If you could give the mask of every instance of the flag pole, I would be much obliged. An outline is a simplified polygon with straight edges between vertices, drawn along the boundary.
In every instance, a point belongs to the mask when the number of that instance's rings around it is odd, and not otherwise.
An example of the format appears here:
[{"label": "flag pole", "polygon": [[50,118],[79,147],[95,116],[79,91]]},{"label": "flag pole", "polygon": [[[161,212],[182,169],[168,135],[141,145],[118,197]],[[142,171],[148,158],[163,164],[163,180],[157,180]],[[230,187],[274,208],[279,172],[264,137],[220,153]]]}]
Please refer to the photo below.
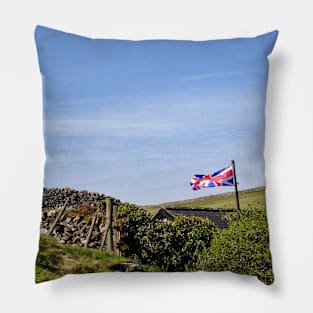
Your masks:
[{"label": "flag pole", "polygon": [[239,198],[237,184],[236,174],[235,165],[235,161],[233,160],[231,161],[232,165],[234,178],[235,194],[236,199],[237,211],[241,212],[240,211],[240,209]]}]

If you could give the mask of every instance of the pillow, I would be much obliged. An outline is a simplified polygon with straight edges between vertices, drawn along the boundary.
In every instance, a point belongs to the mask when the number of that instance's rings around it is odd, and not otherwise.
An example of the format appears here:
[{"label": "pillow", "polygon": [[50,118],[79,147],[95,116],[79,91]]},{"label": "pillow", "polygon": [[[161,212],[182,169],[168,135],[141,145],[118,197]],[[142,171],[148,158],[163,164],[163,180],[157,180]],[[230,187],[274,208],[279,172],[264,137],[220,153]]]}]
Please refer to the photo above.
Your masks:
[{"label": "pillow", "polygon": [[273,275],[265,201],[264,157],[265,105],[269,63],[268,58],[274,46],[278,33],[274,31],[252,38],[200,41],[176,40],[146,40],[140,41],[86,38],[37,25],[35,36],[43,87],[43,111],[45,151],[46,155],[39,248],[36,261],[36,283],[58,278],[67,274],[114,271],[132,272],[143,271],[181,272],[198,271],[227,271],[255,276],[267,285],[273,283]]}]

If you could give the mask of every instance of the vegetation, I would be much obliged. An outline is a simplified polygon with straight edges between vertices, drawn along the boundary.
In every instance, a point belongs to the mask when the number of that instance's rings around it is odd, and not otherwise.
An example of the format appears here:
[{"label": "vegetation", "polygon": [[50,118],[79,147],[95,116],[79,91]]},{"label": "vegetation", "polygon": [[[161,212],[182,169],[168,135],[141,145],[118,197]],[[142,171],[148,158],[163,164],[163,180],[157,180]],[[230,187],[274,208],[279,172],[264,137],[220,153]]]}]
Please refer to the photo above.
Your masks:
[{"label": "vegetation", "polygon": [[[220,194],[202,197],[180,201],[171,202],[154,205],[144,206],[140,206],[147,210],[152,214],[154,214],[162,207],[172,207],[170,206],[179,207],[200,207],[223,208],[235,208],[234,192]],[[239,192],[240,202],[241,208],[243,209],[251,207],[257,208],[261,208],[265,209],[265,190],[264,186],[259,188],[250,189]]]},{"label": "vegetation", "polygon": [[[223,216],[230,226],[226,229],[219,229],[210,221],[202,218],[181,216],[171,221],[164,221],[153,220],[151,212],[162,205],[151,207],[147,210],[128,203],[120,205],[117,212],[117,222],[115,226],[120,233],[119,249],[124,257],[119,256],[94,249],[77,247],[59,243],[55,239],[42,235],[40,239],[40,245],[36,263],[36,283],[57,278],[66,274],[113,271],[122,262],[130,262],[134,260],[140,263],[145,271],[193,271],[197,270],[214,271],[231,271],[236,273],[254,275],[266,284],[271,284],[274,280],[271,257],[269,246],[269,237],[266,214],[264,187],[240,193],[241,212],[225,212]],[[179,206],[206,207],[217,207],[230,208],[234,207],[234,194],[223,194],[219,195],[172,203],[171,205]]]},{"label": "vegetation", "polygon": [[121,234],[120,243],[120,249],[123,255],[137,259],[142,263],[157,265],[161,270],[168,271],[185,271],[197,269],[197,265],[202,257],[203,251],[207,251],[214,233],[216,232],[216,228],[213,223],[206,219],[195,217],[179,217],[173,221],[165,221],[152,220],[150,214],[146,211],[133,205],[128,204],[124,204],[120,209],[118,213],[118,225],[117,227]]},{"label": "vegetation", "polygon": [[[151,219],[152,215],[147,211],[134,205],[125,204],[118,210],[118,229],[121,233],[120,244],[120,249],[125,256],[135,258],[144,263],[154,264],[164,271],[192,271],[196,270],[215,271],[231,271],[236,273],[253,275],[266,284],[272,284],[274,279],[269,244],[269,236],[265,206],[264,189],[258,189],[240,194],[240,200],[242,207],[241,212],[230,212],[224,214],[224,218],[228,220],[229,225],[228,229],[218,229],[208,220],[195,217],[179,217],[172,221],[157,221]],[[218,207],[226,207],[234,202],[233,195],[224,194],[204,199],[193,200],[193,204],[206,202],[211,204],[215,201],[220,200]],[[182,206],[187,206],[187,202],[181,202]]]},{"label": "vegetation", "polygon": [[84,248],[58,243],[54,238],[44,235],[40,235],[39,250],[36,261],[36,272],[35,279],[36,283],[59,278],[66,274],[79,273],[104,272],[111,271],[113,266],[122,262],[129,262],[129,258],[122,257],[104,252],[99,250],[88,248]]},{"label": "vegetation", "polygon": [[259,209],[246,209],[240,213],[236,212],[229,216],[230,221],[228,229],[218,231],[211,242],[210,248],[204,262],[202,264],[204,270],[217,271],[231,271],[236,273],[254,275],[260,280],[266,284],[272,284],[274,280],[269,242],[269,234],[265,210]]}]

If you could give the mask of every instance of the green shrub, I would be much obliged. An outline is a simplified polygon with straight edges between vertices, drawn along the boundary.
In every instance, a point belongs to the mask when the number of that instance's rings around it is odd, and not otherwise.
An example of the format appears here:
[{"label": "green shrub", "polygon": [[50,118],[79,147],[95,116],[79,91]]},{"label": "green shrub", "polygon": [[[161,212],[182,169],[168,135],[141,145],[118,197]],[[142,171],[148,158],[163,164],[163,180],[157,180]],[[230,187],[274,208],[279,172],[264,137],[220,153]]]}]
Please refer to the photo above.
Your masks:
[{"label": "green shrub", "polygon": [[135,257],[141,254],[142,247],[139,241],[138,235],[142,233],[144,229],[149,229],[151,222],[151,218],[150,214],[146,211],[135,206],[131,204],[125,203],[118,209],[117,216],[117,223],[116,228],[120,233],[119,249],[123,255]]},{"label": "green shrub", "polygon": [[216,229],[213,223],[205,219],[194,217],[179,217],[173,221],[165,221],[151,220],[151,216],[144,210],[132,205],[126,204],[119,209],[118,216],[118,220],[117,227],[121,234],[120,241],[120,250],[125,256],[134,257],[143,263],[155,265],[159,266],[163,271],[182,271],[199,269],[201,259],[209,247]]},{"label": "green shrub", "polygon": [[239,213],[234,213],[230,218],[230,224],[228,229],[220,230],[213,239],[209,250],[207,263],[204,269],[212,271],[230,271],[243,274],[256,275],[258,279],[267,284],[273,283],[274,278],[272,270],[272,264],[269,243],[269,234],[265,210],[249,209]]},{"label": "green shrub", "polygon": [[209,220],[196,217],[187,217],[181,216],[172,221],[164,221],[152,220],[150,215],[144,210],[132,205],[126,204],[119,209],[117,227],[121,234],[120,241],[120,249],[123,255],[137,259],[141,263],[156,265],[163,271],[192,271],[196,270],[217,271],[229,271],[257,276],[260,280],[267,284],[271,284],[273,280],[272,264],[269,246],[269,238],[267,221],[264,209],[246,209],[241,212],[234,212],[225,216],[229,223],[229,228],[224,230],[218,229]]}]

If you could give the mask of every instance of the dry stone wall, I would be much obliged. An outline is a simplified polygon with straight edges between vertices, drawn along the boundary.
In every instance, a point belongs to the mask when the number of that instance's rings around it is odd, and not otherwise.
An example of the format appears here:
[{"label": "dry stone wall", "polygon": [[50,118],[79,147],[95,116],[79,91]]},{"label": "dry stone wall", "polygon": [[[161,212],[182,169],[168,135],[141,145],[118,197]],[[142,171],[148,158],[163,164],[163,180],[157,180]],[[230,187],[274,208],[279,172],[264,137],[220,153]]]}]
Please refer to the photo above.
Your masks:
[{"label": "dry stone wall", "polygon": [[[79,191],[67,188],[44,188],[43,195],[43,204],[42,217],[40,231],[43,234],[48,234],[49,230],[50,230],[67,198],[69,198],[65,212],[62,215],[54,229],[51,235],[57,239],[61,243],[74,244],[80,246],[85,246],[86,242],[94,216],[97,215],[89,242],[88,247],[100,248],[101,242],[103,236],[106,219],[105,218],[105,207],[104,200],[108,197],[102,194],[84,191]],[[113,199],[113,212],[116,211],[121,202],[117,199]]]},{"label": "dry stone wall", "polygon": [[98,202],[105,199],[108,196],[95,192],[89,192],[85,190],[79,191],[74,189],[68,188],[43,188],[42,208],[60,208],[64,203],[67,198],[69,199],[66,207],[74,207],[80,204],[85,204],[94,205]]}]

